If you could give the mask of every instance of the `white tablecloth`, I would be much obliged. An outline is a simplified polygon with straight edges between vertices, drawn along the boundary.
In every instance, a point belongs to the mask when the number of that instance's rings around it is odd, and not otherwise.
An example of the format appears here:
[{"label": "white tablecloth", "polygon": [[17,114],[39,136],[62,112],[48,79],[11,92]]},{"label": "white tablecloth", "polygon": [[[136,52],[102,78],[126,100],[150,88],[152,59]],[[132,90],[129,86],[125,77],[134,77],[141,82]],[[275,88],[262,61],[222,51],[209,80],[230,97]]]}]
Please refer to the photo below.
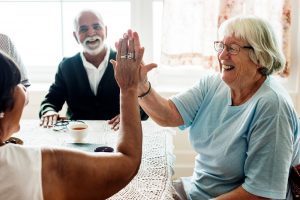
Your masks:
[{"label": "white tablecloth", "polygon": [[[171,182],[171,178],[173,174],[173,169],[175,158],[173,154],[173,144],[172,137],[175,132],[173,129],[160,127],[153,122],[149,120],[145,122],[142,122],[143,132],[143,152],[141,165],[137,175],[135,177],[126,187],[109,199],[112,200],[125,200],[134,199],[138,200],[155,199],[160,199],[164,200],[173,199],[172,196],[173,188]],[[23,120],[21,123],[21,130],[14,136],[23,140],[25,145],[48,145],[66,146],[66,144],[71,143],[72,140],[66,131],[55,131],[51,129],[40,128],[38,120]],[[89,126],[88,135],[83,142],[90,143],[103,144],[115,147],[117,137],[117,133],[112,131],[105,121],[85,121]]]}]

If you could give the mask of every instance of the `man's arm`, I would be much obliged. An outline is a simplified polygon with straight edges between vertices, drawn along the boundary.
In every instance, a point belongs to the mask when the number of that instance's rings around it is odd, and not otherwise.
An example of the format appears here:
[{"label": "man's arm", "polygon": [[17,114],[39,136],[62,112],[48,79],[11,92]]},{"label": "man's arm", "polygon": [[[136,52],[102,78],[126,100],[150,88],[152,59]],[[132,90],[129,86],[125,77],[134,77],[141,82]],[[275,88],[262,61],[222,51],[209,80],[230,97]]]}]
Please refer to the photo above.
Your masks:
[{"label": "man's arm", "polygon": [[41,118],[40,124],[41,126],[46,127],[50,127],[54,124],[55,124],[57,119],[59,118],[58,113],[62,108],[66,100],[66,95],[67,93],[64,79],[62,73],[61,67],[62,63],[58,66],[58,70],[55,76],[55,81],[50,87],[48,92],[45,97],[45,98],[41,103],[39,114],[40,120]]}]

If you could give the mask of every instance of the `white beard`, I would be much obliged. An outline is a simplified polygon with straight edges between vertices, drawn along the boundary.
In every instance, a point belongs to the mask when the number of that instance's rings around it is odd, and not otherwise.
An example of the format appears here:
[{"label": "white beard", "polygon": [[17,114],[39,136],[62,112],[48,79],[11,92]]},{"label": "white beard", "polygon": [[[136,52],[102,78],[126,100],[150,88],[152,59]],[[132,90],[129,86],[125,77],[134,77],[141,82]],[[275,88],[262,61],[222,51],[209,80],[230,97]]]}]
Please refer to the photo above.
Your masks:
[{"label": "white beard", "polygon": [[[100,53],[105,47],[105,43],[102,39],[101,37],[97,36],[91,36],[93,37],[88,37],[84,40],[82,44],[83,50],[85,52],[86,52],[91,55],[96,55]],[[95,41],[98,40],[97,43],[92,45],[93,44],[88,44],[88,42],[93,41]]]}]

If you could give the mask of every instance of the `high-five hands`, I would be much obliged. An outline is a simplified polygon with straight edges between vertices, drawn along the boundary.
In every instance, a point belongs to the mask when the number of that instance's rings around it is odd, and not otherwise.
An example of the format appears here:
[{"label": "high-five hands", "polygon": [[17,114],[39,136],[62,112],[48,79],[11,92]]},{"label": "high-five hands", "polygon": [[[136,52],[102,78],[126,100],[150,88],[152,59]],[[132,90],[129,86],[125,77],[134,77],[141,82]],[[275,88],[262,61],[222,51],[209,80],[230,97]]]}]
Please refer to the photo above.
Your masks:
[{"label": "high-five hands", "polygon": [[140,71],[141,69],[141,64],[144,52],[144,48],[140,44],[139,36],[136,32],[132,32],[132,30],[128,30],[128,31],[116,44],[117,52],[117,56],[116,61],[110,60],[114,67],[115,75],[116,80],[121,90],[137,90],[139,82]]},{"label": "high-five hands", "polygon": [[[143,61],[140,62],[139,73],[139,78],[138,93],[141,94],[144,92],[144,88],[148,88],[148,85],[147,80],[148,80],[147,76],[148,72],[157,67],[157,64],[154,63],[146,64],[145,65]],[[128,32],[123,35],[123,39],[127,38],[130,40],[130,38],[134,39],[133,38],[136,33],[137,37],[135,40],[136,42],[137,43],[135,44],[140,46],[140,40],[138,35],[136,32],[132,32],[132,30],[128,30]],[[119,49],[119,46],[121,49],[121,41],[122,39],[120,39],[118,43],[117,41],[115,44],[116,49]],[[129,51],[129,59],[132,54],[131,55]],[[122,53],[123,57],[121,58],[125,58],[124,56]],[[113,61],[112,63],[114,64]]]}]

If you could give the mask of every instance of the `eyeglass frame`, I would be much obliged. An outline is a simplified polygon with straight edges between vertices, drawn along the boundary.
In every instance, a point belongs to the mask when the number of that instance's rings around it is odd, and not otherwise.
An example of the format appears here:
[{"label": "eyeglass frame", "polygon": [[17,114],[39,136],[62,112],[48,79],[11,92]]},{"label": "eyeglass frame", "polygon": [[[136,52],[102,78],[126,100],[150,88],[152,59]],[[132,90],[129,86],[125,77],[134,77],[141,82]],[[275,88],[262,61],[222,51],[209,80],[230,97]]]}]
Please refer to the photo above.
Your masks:
[{"label": "eyeglass frame", "polygon": [[64,130],[62,131],[66,130],[67,126],[67,124],[68,126],[70,122],[79,122],[85,124],[85,122],[81,120],[68,120],[62,119],[64,120],[60,120],[56,122],[53,126],[53,130],[56,131],[60,131]]},{"label": "eyeglass frame", "polygon": [[[233,43],[229,45],[228,45],[221,41],[214,41],[214,47],[215,51],[218,51],[216,52],[221,53],[225,48],[226,46],[226,51],[231,55],[237,55],[240,51],[241,48],[248,49],[252,49],[253,51],[253,47],[251,46],[243,46]],[[217,50],[216,45],[217,44],[222,44],[223,46],[223,48],[219,50]],[[234,45],[238,48],[237,49],[233,48],[232,45]],[[232,52],[232,50],[236,51],[234,52]],[[231,50],[229,49],[233,49]]]}]

